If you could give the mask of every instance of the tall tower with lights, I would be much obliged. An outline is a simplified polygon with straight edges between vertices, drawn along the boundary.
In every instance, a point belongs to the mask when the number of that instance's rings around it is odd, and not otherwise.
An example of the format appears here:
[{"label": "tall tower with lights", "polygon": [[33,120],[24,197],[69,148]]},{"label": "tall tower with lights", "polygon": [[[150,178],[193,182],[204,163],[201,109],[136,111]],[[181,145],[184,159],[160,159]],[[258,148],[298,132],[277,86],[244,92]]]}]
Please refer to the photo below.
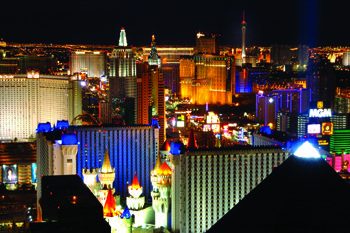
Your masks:
[{"label": "tall tower with lights", "polygon": [[246,39],[246,26],[247,24],[245,20],[245,13],[243,10],[243,15],[241,24],[242,28],[241,26],[242,34],[242,63],[243,63],[247,62],[245,61],[246,55],[246,43],[245,45]]},{"label": "tall tower with lights", "polygon": [[150,76],[150,80],[152,89],[151,91],[152,95],[151,94],[152,112],[152,117],[156,118],[158,121],[160,129],[159,130],[159,145],[162,145],[164,143],[166,136],[166,132],[165,127],[166,129],[165,114],[165,95],[164,80],[163,73],[161,67],[161,60],[158,54],[156,47],[155,35],[152,35],[151,49],[150,54],[148,58],[148,72]]},{"label": "tall tower with lights", "polygon": [[[126,124],[134,124],[136,121],[136,111],[137,89],[136,64],[136,59],[133,52],[132,48],[128,46],[125,29],[121,28],[119,36],[119,40],[118,45],[113,50],[111,54],[110,61],[111,66],[110,67],[109,77],[110,85],[110,102],[112,109],[112,118],[121,115]],[[124,109],[124,111],[119,112],[115,109]]]}]

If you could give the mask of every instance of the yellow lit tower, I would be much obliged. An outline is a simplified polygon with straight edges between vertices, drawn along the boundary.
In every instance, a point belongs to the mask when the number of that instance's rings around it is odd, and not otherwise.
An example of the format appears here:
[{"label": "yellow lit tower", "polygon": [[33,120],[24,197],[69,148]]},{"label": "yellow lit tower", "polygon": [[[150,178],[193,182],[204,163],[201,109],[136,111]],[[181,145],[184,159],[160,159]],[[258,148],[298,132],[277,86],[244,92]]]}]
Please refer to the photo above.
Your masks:
[{"label": "yellow lit tower", "polygon": [[110,190],[111,188],[114,193],[113,184],[113,183],[115,179],[115,170],[111,165],[108,151],[106,148],[104,156],[104,160],[102,166],[99,171],[98,176],[99,180],[101,184],[101,188],[102,188],[99,192],[99,199],[102,205],[104,206],[108,192],[109,188]]},{"label": "yellow lit tower", "polygon": [[151,173],[151,180],[153,188],[151,193],[152,199],[152,206],[154,210],[155,214],[155,227],[158,228],[163,227],[167,230],[170,216],[170,205],[171,201],[170,196],[171,192],[171,176],[172,172],[171,169],[166,162],[161,162],[160,154],[158,156],[154,170]]}]

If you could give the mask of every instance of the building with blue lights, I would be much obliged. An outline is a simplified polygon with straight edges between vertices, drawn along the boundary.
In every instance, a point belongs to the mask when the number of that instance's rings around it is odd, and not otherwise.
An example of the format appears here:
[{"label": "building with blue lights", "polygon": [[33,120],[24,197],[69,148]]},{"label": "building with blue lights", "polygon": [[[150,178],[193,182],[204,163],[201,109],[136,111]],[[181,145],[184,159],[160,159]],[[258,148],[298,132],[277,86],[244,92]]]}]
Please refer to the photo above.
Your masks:
[{"label": "building with blue lights", "polygon": [[237,67],[237,68],[235,76],[235,93],[251,93],[252,91],[252,78],[250,77],[250,73],[248,69],[246,67],[242,68],[241,67]]},{"label": "building with blue lights", "polygon": [[[141,176],[140,183],[143,187],[146,198],[150,198],[151,187],[150,172],[154,167],[156,155],[158,155],[158,141],[159,129],[151,126],[108,127],[70,126],[67,131],[73,133],[76,137],[76,141],[71,135],[66,133],[62,135],[62,131],[58,130],[54,130],[48,133],[37,133],[37,151],[38,175],[50,175],[59,174],[59,171],[55,172],[58,168],[53,161],[57,161],[61,156],[60,148],[64,147],[65,141],[69,144],[74,144],[76,148],[76,162],[71,158],[73,174],[77,174],[83,178],[83,169],[96,169],[102,167],[103,158],[105,151],[108,150],[111,165],[115,170],[116,174],[114,184],[115,191],[122,196],[127,196],[128,192],[126,184],[131,182],[136,171]],[[66,163],[68,159],[64,164],[69,167]]]}]

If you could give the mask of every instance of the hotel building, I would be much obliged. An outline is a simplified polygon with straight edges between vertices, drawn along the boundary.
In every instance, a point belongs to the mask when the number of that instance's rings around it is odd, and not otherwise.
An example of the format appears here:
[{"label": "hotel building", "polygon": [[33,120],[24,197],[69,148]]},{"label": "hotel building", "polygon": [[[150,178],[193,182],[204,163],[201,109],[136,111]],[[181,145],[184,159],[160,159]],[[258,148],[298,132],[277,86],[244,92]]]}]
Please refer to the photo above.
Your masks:
[{"label": "hotel building", "polygon": [[205,232],[241,200],[247,194],[254,188],[290,155],[289,152],[283,150],[277,147],[242,147],[240,148],[209,150],[196,150],[177,155],[171,155],[171,160],[173,168],[172,177],[171,198],[172,214],[172,232]]},{"label": "hotel building", "polygon": [[[83,169],[97,169],[102,167],[104,153],[108,150],[111,165],[115,170],[115,179],[113,185],[117,193],[124,197],[128,195],[127,183],[131,182],[136,171],[141,176],[140,184],[143,188],[146,199],[150,198],[150,194],[152,189],[150,177],[151,171],[154,167],[158,151],[159,129],[151,126],[110,127],[104,127],[72,126],[67,129],[68,132],[74,132],[77,140],[76,164],[72,164],[74,168],[73,174],[77,174],[83,178]],[[61,151],[54,148],[61,148],[60,143],[64,144],[61,132],[53,131],[47,133],[37,133],[37,150],[38,176],[60,174],[60,172],[54,172],[56,166],[51,158],[58,158],[60,154],[55,155]],[[56,160],[59,164],[61,160]]]},{"label": "hotel building", "polygon": [[64,119],[68,119],[70,123],[75,116],[81,114],[82,109],[81,88],[78,81],[71,81],[69,76],[59,76],[43,75],[31,72],[27,74],[11,75],[0,75],[0,94],[1,92],[0,105],[1,110],[0,117],[0,139],[5,140],[13,140],[14,138],[21,139],[35,138],[35,131],[39,122],[55,122]]}]

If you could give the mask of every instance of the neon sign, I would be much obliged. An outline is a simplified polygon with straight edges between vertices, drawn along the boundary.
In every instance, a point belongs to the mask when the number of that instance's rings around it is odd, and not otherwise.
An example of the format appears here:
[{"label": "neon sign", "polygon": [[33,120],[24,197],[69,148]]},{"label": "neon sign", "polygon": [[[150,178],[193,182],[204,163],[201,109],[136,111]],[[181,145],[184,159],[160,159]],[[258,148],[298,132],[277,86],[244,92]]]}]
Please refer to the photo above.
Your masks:
[{"label": "neon sign", "polygon": [[331,109],[310,109],[309,112],[309,117],[315,117],[319,118],[330,117],[332,116],[332,112]]}]

